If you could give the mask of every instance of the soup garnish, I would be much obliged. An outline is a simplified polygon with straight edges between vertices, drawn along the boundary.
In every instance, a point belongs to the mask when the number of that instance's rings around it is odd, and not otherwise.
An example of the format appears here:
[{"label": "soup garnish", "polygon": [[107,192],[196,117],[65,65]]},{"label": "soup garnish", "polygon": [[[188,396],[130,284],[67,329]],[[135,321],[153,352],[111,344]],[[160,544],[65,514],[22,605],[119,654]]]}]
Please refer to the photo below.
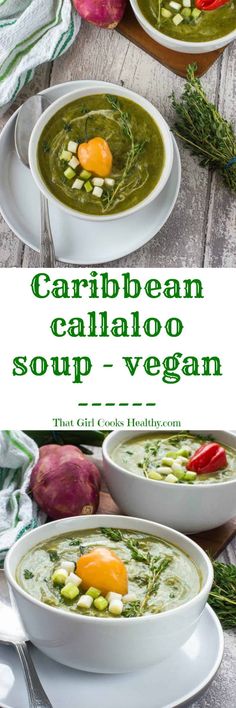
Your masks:
[{"label": "soup garnish", "polygon": [[189,484],[227,482],[236,476],[236,451],[227,446],[223,446],[214,441],[208,441],[200,436],[183,433],[175,435],[146,433],[148,434],[129,439],[117,446],[112,454],[112,459],[124,469],[152,480],[170,483]]},{"label": "soup garnish", "polygon": [[[17,581],[29,594],[46,604],[72,612],[101,617],[138,617],[148,614],[156,614],[179,606],[195,596],[201,590],[201,580],[199,571],[190,557],[178,547],[160,538],[147,534],[120,529],[101,528],[56,537],[38,545],[29,551],[21,561],[17,569]],[[52,550],[57,553],[57,561],[52,561]]]},{"label": "soup garnish", "polygon": [[233,31],[236,27],[236,4],[234,0],[138,0],[139,5],[142,12],[151,25],[164,34],[181,41],[198,42],[205,42],[217,39]]},{"label": "soup garnish", "polygon": [[131,100],[113,95],[99,94],[77,99],[63,107],[52,117],[44,128],[38,144],[38,161],[41,174],[46,184],[54,196],[71,208],[85,213],[97,215],[107,215],[128,209],[139,203],[153,190],[160,178],[164,164],[164,146],[161,134],[157,125],[147,111]]}]

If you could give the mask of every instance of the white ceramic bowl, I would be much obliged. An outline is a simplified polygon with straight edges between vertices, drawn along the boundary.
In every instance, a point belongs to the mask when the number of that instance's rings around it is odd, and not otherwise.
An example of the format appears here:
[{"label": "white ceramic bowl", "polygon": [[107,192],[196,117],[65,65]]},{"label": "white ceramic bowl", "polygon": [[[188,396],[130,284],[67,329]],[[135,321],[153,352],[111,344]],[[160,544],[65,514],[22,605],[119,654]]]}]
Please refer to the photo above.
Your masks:
[{"label": "white ceramic bowl", "polygon": [[[183,644],[192,634],[207,601],[213,579],[213,572],[211,562],[201,548],[189,539],[173,530],[150,522],[132,518],[104,515],[76,517],[55,521],[40,527],[24,535],[12,548],[8,553],[5,562],[5,572],[26,631],[31,641],[48,656],[61,663],[81,670],[103,673],[121,673],[140,669],[162,660]],[[198,595],[181,606],[158,615],[148,615],[138,618],[103,618],[71,614],[67,611],[51,607],[33,598],[20,587],[15,579],[17,566],[24,555],[37,544],[63,533],[97,528],[98,526],[129,529],[155,535],[177,545],[190,556],[199,569],[202,577],[202,587]]]},{"label": "white ceramic bowl", "polygon": [[[114,449],[123,441],[139,436],[141,432],[115,431],[106,438],[103,444],[104,477],[111,494],[121,510],[126,514],[140,517],[164,524],[185,533],[195,533],[218,527],[236,515],[236,477],[228,482],[192,485],[174,484],[146,479],[124,469],[113,461],[111,456]],[[227,444],[236,449],[236,435],[225,431],[192,431],[203,435],[212,434],[218,442]]]},{"label": "white ceramic bowl", "polygon": [[236,29],[229,33],[217,39],[204,42],[196,42],[182,41],[171,37],[162,33],[151,25],[143,14],[140,8],[137,0],[130,0],[132,8],[138,21],[141,26],[150,37],[160,44],[174,51],[182,53],[193,54],[200,54],[217,50],[225,46],[236,39]]},{"label": "white ceramic bowl", "polygon": [[[54,202],[68,214],[90,221],[101,221],[116,220],[138,211],[148,205],[158,196],[165,186],[171,173],[173,162],[173,142],[170,130],[165,120],[156,108],[146,99],[124,87],[113,84],[106,85],[106,89],[95,87],[84,88],[78,89],[65,95],[53,102],[39,118],[32,132],[29,147],[29,161],[32,174],[37,186],[48,199]],[[38,142],[44,128],[53,115],[64,106],[80,98],[95,94],[103,94],[104,92],[129,99],[141,106],[152,117],[159,129],[164,143],[165,159],[163,169],[159,180],[153,190],[141,201],[133,207],[116,214],[102,215],[92,215],[84,213],[67,206],[60,200],[56,198],[48,188],[42,177],[39,169],[37,157]]]}]

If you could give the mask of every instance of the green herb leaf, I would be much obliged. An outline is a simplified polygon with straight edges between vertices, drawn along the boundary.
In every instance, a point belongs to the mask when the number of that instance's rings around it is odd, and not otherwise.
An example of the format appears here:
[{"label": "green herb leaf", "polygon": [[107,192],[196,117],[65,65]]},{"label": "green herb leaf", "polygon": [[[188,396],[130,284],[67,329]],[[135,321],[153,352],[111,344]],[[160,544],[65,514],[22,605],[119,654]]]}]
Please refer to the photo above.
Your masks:
[{"label": "green herb leaf", "polygon": [[35,576],[34,575],[30,570],[26,569],[24,571],[24,577],[26,580],[31,579]]},{"label": "green herb leaf", "polygon": [[121,531],[118,529],[104,528],[102,528],[100,529],[102,534],[111,540],[115,542],[118,542],[123,540],[123,537]]},{"label": "green herb leaf", "polygon": [[48,550],[48,553],[50,557],[51,562],[55,562],[59,560],[59,556],[56,550]]},{"label": "green herb leaf", "polygon": [[76,539],[72,539],[69,543],[69,546],[80,546],[81,542],[82,541],[78,538],[74,538]]},{"label": "green herb leaf", "polygon": [[63,127],[66,132],[71,132],[72,128],[71,124],[69,123],[64,123],[64,126]]}]

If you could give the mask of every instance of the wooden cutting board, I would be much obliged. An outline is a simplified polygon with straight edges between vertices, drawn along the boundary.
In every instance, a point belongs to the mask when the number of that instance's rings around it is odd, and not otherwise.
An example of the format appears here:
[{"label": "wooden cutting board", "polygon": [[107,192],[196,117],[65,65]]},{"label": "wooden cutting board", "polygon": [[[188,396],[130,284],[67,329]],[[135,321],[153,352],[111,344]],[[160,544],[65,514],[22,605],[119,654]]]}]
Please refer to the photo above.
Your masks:
[{"label": "wooden cutting board", "polygon": [[225,49],[224,48],[211,52],[197,55],[195,54],[184,54],[170,50],[154,41],[141,27],[137,21],[131,7],[128,2],[128,6],[123,19],[116,29],[129,40],[148,53],[162,64],[179,76],[186,77],[186,69],[188,65],[196,61],[198,65],[198,76],[204,75]]},{"label": "wooden cutting board", "polygon": [[[195,541],[215,559],[224,549],[236,533],[236,518],[216,529],[198,534],[190,537]],[[123,515],[121,511],[116,504],[109,493],[106,491],[102,491],[100,495],[100,503],[98,513],[109,514],[118,514]]]}]

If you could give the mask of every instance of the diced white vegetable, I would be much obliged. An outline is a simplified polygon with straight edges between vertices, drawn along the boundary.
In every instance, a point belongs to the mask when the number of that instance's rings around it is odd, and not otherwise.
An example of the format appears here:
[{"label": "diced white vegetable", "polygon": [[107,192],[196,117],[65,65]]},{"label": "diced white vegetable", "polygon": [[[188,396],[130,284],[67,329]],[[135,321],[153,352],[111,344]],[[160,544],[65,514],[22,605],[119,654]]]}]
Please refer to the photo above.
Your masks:
[{"label": "diced white vegetable", "polygon": [[77,151],[78,145],[79,144],[73,141],[69,141],[68,146],[68,150],[72,152],[72,153],[76,153]]},{"label": "diced white vegetable", "polygon": [[173,464],[177,464],[175,463],[186,466],[187,462],[187,458],[183,457],[184,456],[180,456],[176,458],[176,462]]},{"label": "diced white vegetable", "polygon": [[70,168],[71,166],[73,170],[74,169],[80,164],[78,159],[74,156],[73,156],[69,162]]},{"label": "diced white vegetable", "polygon": [[95,186],[92,192],[92,194],[98,198],[102,198],[101,197],[103,193],[103,189],[101,187]]},{"label": "diced white vegetable", "polygon": [[109,603],[114,600],[121,600],[122,596],[121,594],[114,592],[108,592],[106,596],[106,598]]},{"label": "diced white vegetable", "polygon": [[102,187],[104,183],[104,179],[102,178],[96,177],[92,179],[92,182],[94,186]]},{"label": "diced white vegetable", "polygon": [[74,183],[73,181],[72,189],[78,189],[78,190],[82,189],[82,188],[84,184],[83,180],[79,179],[75,179]]},{"label": "diced white vegetable", "polygon": [[169,7],[173,8],[172,9],[177,11],[181,9],[181,4],[175,1],[176,0],[171,0],[169,3]]},{"label": "diced white vegetable", "polygon": [[184,20],[183,16],[182,16],[179,14],[178,14],[174,16],[172,20],[175,25],[177,26]]},{"label": "diced white vegetable", "polygon": [[115,183],[115,180],[112,178],[105,178],[105,184],[110,187],[113,187]]},{"label": "diced white vegetable", "polygon": [[123,603],[121,600],[115,599],[109,603],[109,612],[114,615],[117,616],[121,615],[123,610]]},{"label": "diced white vegetable", "polygon": [[165,480],[166,482],[171,483],[176,483],[178,481],[176,476],[171,473],[165,478]]},{"label": "diced white vegetable", "polygon": [[124,604],[127,603],[133,602],[137,600],[137,595],[133,592],[129,592],[121,598]]},{"label": "diced white vegetable", "polygon": [[73,573],[75,568],[75,563],[72,561],[62,560],[61,564],[61,568],[65,569],[67,572],[68,573]]},{"label": "diced white vegetable", "polygon": [[77,586],[78,588],[82,581],[82,579],[73,572],[71,572],[66,580],[66,585],[67,583],[71,583]]},{"label": "diced white vegetable", "polygon": [[156,470],[159,474],[164,475],[165,475],[169,474],[170,470],[171,469],[167,466],[160,466],[159,468],[158,466]]},{"label": "diced white vegetable", "polygon": [[93,602],[93,598],[91,596],[87,595],[81,595],[77,604],[77,606],[85,609],[89,609],[91,606]]},{"label": "diced white vegetable", "polygon": [[70,151],[64,150],[63,150],[60,156],[60,160],[63,160],[69,162],[72,157],[72,153]]},{"label": "diced white vegetable", "polygon": [[182,0],[183,7],[187,8],[191,8],[191,0]]},{"label": "diced white vegetable", "polygon": [[161,16],[167,19],[169,19],[172,15],[171,11],[165,8],[161,8]]},{"label": "diced white vegetable", "polygon": [[176,470],[178,472],[182,471],[182,465],[178,463],[177,462],[177,461],[173,463],[172,468],[172,469],[173,474]]}]

